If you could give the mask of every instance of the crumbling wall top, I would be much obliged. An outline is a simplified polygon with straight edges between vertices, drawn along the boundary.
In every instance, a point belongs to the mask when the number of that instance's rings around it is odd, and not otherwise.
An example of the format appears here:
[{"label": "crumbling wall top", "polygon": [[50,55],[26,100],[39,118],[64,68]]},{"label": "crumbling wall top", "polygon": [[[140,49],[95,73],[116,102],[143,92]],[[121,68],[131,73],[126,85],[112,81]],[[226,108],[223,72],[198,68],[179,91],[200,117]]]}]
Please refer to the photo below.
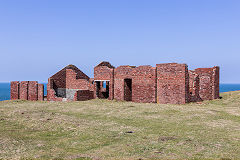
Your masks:
[{"label": "crumbling wall top", "polygon": [[95,67],[107,66],[109,68],[116,68],[108,62],[106,61],[104,61],[102,62]]}]

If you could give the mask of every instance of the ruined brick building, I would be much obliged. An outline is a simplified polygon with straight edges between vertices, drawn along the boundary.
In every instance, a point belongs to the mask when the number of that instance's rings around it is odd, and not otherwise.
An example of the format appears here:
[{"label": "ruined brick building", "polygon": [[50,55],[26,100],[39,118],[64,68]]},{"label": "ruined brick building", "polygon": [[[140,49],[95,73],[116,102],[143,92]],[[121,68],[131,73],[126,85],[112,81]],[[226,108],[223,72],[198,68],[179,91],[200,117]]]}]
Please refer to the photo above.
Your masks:
[{"label": "ruined brick building", "polygon": [[[219,98],[219,67],[207,68],[200,68],[193,70],[188,70],[188,66],[185,64],[170,63],[162,64],[157,64],[156,67],[148,66],[120,66],[116,68],[108,62],[102,62],[94,68],[94,78],[90,78],[75,66],[73,65],[69,65],[52,76],[48,79],[47,92],[47,101],[68,101],[72,100],[76,101],[87,100],[97,98],[113,100],[114,99],[124,101],[129,101],[145,103],[178,104],[184,104],[190,102],[196,102],[206,100],[210,100]],[[15,81],[11,83],[11,99],[22,99],[35,100],[42,99],[42,85],[29,81],[27,85]]]},{"label": "ruined brick building", "polygon": [[23,82],[16,81],[12,81],[11,84],[11,94],[10,96],[11,100],[21,99],[24,100],[29,100],[36,101],[38,100],[43,101],[44,99],[44,85],[42,84],[40,84],[36,81],[21,81]]}]

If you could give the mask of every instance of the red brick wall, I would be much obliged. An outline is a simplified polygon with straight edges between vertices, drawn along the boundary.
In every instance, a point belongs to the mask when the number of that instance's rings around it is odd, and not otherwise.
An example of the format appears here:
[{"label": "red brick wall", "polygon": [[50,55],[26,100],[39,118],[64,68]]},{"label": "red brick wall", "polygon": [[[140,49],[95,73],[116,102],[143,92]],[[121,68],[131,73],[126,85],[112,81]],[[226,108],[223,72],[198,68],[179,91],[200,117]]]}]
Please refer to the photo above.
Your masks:
[{"label": "red brick wall", "polygon": [[94,68],[94,80],[111,80],[111,79],[113,76],[113,70],[114,70],[113,68],[109,68],[106,66],[98,66]]},{"label": "red brick wall", "polygon": [[189,69],[189,102],[194,102],[201,101],[199,94],[199,75],[194,72],[196,71],[190,71]]},{"label": "red brick wall", "polygon": [[47,100],[50,101],[63,101],[63,98],[61,97],[56,97],[55,95],[55,91],[52,89],[48,90],[47,91]]},{"label": "red brick wall", "polygon": [[213,98],[215,99],[218,99],[220,97],[219,94],[220,90],[219,89],[220,73],[220,68],[218,66],[214,66],[216,67],[213,67],[213,87],[214,85],[213,91],[213,96],[214,94]]},{"label": "red brick wall", "polygon": [[10,96],[11,100],[14,100],[19,99],[19,81],[12,81],[11,84],[11,95]]},{"label": "red brick wall", "polygon": [[28,100],[28,81],[24,81],[20,82],[19,92],[20,94],[19,98],[23,100]]},{"label": "red brick wall", "polygon": [[[107,66],[98,66],[94,68],[94,79],[95,81],[99,80],[104,81],[109,81],[109,98],[107,99],[111,100],[114,99],[114,68],[110,68]],[[95,90],[94,96],[95,94],[96,96],[96,89]],[[96,88],[96,84],[95,83],[95,88]],[[102,89],[101,87],[100,90]]]},{"label": "red brick wall", "polygon": [[36,81],[29,81],[28,84],[28,100],[35,101],[39,100],[38,99],[38,82]]},{"label": "red brick wall", "polygon": [[21,99],[26,100],[36,101],[39,100],[43,100],[44,92],[44,85],[42,84],[38,84],[38,82],[36,81],[23,81],[19,83],[19,81],[14,81],[12,82],[11,83],[11,100]]},{"label": "red brick wall", "polygon": [[66,88],[66,70],[64,69],[60,71],[55,74],[51,77],[50,77],[53,81],[52,80],[51,88]]},{"label": "red brick wall", "polygon": [[122,100],[123,102],[124,98],[124,79],[116,78],[114,80],[114,99],[118,100]]},{"label": "red brick wall", "polygon": [[[132,66],[121,66],[117,68],[116,68],[114,72],[114,98],[118,100],[127,100],[131,99],[133,102],[154,103],[156,102],[156,70],[154,67],[148,66],[130,67]],[[128,98],[125,96],[130,94],[127,93],[130,92],[128,88],[127,86],[126,88],[126,81],[123,80],[126,79],[131,79],[132,81],[132,96]]]},{"label": "red brick wall", "polygon": [[[127,66],[120,66],[113,70],[113,94],[114,99],[119,100],[130,100],[130,99],[134,102],[154,102],[163,103],[184,104],[188,102],[193,102],[210,99],[219,98],[219,67],[216,67],[208,69],[204,68],[193,71],[188,71],[188,66],[185,64],[169,63],[167,64],[158,64],[156,68],[149,66],[141,66],[137,67]],[[111,75],[108,67],[104,66],[96,66],[94,72],[95,80],[109,80]],[[126,95],[131,91],[127,89],[125,79],[132,79],[132,96],[128,98]],[[96,84],[95,86],[95,92],[96,90]]]},{"label": "red brick wall", "polygon": [[[94,89],[94,87],[92,83],[91,84],[92,80],[85,74],[75,66],[73,65],[68,65],[68,66],[64,68],[60,71],[55,74],[51,77],[50,77],[48,81],[47,96],[47,100],[50,101],[62,101],[63,99],[64,94],[62,91],[65,89],[82,90],[89,90],[93,91]],[[69,94],[65,93],[68,98]],[[57,92],[59,97],[55,96],[57,95],[56,92]],[[60,91],[59,89],[63,89],[63,90]]]},{"label": "red brick wall", "polygon": [[90,78],[89,80],[90,86],[89,84],[89,89],[90,91],[94,91],[94,78]]},{"label": "red brick wall", "polygon": [[44,85],[42,84],[38,84],[38,99],[39,101],[43,101],[44,99]]},{"label": "red brick wall", "polygon": [[199,94],[201,99],[204,100],[211,100],[212,98],[212,92],[213,88],[212,83],[213,77],[212,77],[213,75],[212,68],[199,68],[194,71],[199,75],[200,83],[200,89]]},{"label": "red brick wall", "polygon": [[158,64],[156,65],[157,69],[157,102],[163,104],[169,103],[172,104],[184,104],[188,102],[189,98],[189,86],[188,68],[186,64],[168,63],[166,64]]},{"label": "red brick wall", "polygon": [[[50,87],[54,89],[59,88],[66,88],[67,81],[66,78],[67,74],[67,70],[69,71],[71,70],[74,74],[75,80],[78,79],[84,79],[88,81],[89,81],[90,78],[75,66],[73,65],[69,65],[67,66],[52,76],[50,77],[53,81],[51,86]],[[75,87],[73,83],[73,87],[72,90]],[[75,85],[77,85],[76,83]]]},{"label": "red brick wall", "polygon": [[199,75],[200,83],[200,88],[199,93],[201,100],[210,100],[214,99],[219,98],[219,67],[215,67],[211,68],[199,68],[194,71]]},{"label": "red brick wall", "polygon": [[134,67],[128,66],[121,66],[117,67],[114,71],[114,99],[119,100],[124,100],[124,79],[132,79],[132,73],[134,69]]},{"label": "red brick wall", "polygon": [[71,69],[67,69],[66,72],[66,88],[71,89],[78,89],[83,90],[87,90],[94,84],[92,84],[86,79],[76,79],[76,75],[77,75],[75,71]]},{"label": "red brick wall", "polygon": [[74,100],[77,101],[82,101],[89,100],[94,98],[94,92],[89,90],[78,90],[75,94]]},{"label": "red brick wall", "polygon": [[73,65],[67,65],[69,66],[65,67],[65,69],[69,69],[73,70],[76,74],[76,79],[85,79],[89,81],[90,79],[88,76],[75,66]]},{"label": "red brick wall", "polygon": [[50,77],[48,80],[47,87],[47,99],[48,101],[52,101],[54,99],[55,95],[55,91],[53,89],[53,81]]},{"label": "red brick wall", "polygon": [[58,97],[55,95],[56,93],[54,89],[53,90],[53,86],[54,80],[50,78],[48,79],[47,90],[47,100],[50,101],[61,101],[64,99],[62,97]]},{"label": "red brick wall", "polygon": [[133,102],[148,103],[156,103],[156,68],[151,66],[140,66],[135,68],[134,67],[132,74],[133,78],[132,79],[132,100]]}]

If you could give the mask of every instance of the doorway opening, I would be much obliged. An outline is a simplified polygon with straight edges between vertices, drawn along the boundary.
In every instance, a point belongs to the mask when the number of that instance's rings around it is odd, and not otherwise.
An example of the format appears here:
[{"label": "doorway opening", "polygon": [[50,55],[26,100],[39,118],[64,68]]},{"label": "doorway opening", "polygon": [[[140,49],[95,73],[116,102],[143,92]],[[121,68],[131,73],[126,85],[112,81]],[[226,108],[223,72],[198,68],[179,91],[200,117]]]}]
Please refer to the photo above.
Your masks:
[{"label": "doorway opening", "polygon": [[127,101],[132,101],[132,79],[124,79],[124,100]]},{"label": "doorway opening", "polygon": [[109,81],[95,81],[96,85],[96,97],[102,99],[108,99],[109,97]]}]

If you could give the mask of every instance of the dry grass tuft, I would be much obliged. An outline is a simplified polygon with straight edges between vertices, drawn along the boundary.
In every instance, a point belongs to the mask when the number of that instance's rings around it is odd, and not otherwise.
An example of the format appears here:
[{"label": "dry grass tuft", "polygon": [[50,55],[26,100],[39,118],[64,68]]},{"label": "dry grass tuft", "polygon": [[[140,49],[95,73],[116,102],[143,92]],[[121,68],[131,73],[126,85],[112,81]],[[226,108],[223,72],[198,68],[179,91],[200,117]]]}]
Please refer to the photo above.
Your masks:
[{"label": "dry grass tuft", "polygon": [[122,102],[103,100],[95,100],[80,102],[44,102],[14,101],[6,101],[0,102],[0,159],[240,159],[240,92],[230,92],[222,94],[222,99],[211,101],[207,101],[200,103],[192,103],[184,105],[174,105],[144,104],[128,102]]}]

